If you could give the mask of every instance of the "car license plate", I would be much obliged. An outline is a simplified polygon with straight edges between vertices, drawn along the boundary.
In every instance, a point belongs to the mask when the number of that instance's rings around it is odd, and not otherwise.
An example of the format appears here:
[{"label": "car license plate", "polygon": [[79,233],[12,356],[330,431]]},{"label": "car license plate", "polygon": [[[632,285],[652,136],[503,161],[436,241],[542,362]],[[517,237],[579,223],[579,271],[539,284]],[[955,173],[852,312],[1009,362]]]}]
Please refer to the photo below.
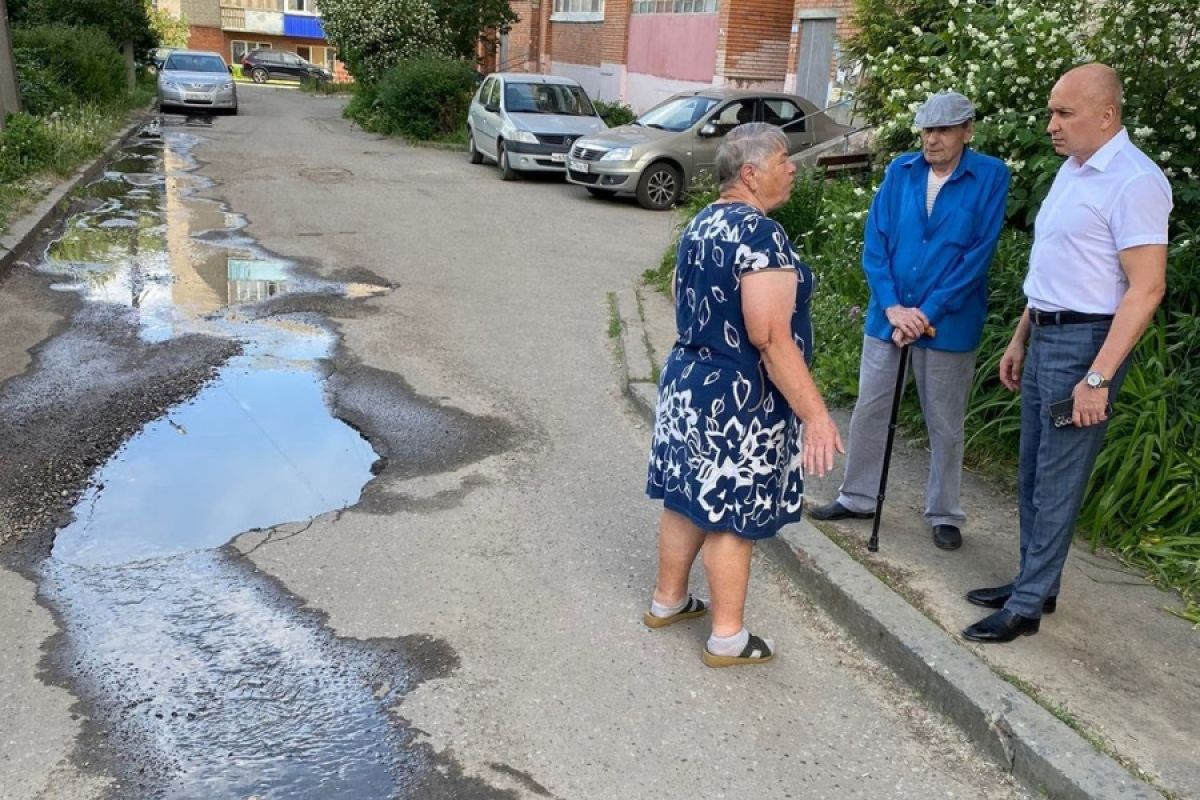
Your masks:
[{"label": "car license plate", "polygon": [[567,157],[565,153],[551,153],[551,161],[560,163],[565,161]]},{"label": "car license plate", "polygon": [[185,101],[207,101],[211,99],[209,95],[205,93],[199,93],[187,92],[184,97]]},{"label": "car license plate", "polygon": [[574,159],[570,159],[568,162],[568,168],[572,171],[586,173],[590,172],[588,163]]}]

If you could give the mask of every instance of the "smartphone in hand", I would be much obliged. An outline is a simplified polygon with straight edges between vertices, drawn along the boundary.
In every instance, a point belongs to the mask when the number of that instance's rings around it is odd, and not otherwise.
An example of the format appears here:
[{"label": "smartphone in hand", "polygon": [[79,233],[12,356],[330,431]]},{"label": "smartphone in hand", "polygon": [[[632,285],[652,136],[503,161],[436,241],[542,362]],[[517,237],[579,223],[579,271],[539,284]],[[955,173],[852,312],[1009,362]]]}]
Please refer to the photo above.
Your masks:
[{"label": "smartphone in hand", "polygon": [[[1073,423],[1073,396],[1050,404],[1048,410],[1054,427],[1059,428],[1070,427]],[[1105,417],[1111,417],[1112,413],[1112,407],[1111,403],[1107,403],[1105,409]]]}]

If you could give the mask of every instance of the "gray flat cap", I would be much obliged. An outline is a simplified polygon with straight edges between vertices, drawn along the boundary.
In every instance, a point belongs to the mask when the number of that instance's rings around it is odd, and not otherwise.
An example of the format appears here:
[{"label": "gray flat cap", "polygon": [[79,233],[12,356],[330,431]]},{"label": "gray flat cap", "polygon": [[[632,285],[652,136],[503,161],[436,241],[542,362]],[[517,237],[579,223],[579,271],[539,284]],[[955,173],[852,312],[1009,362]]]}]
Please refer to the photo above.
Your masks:
[{"label": "gray flat cap", "polygon": [[931,95],[917,111],[914,121],[917,127],[924,128],[942,127],[958,125],[973,119],[975,115],[975,106],[964,96],[956,92],[948,91]]}]

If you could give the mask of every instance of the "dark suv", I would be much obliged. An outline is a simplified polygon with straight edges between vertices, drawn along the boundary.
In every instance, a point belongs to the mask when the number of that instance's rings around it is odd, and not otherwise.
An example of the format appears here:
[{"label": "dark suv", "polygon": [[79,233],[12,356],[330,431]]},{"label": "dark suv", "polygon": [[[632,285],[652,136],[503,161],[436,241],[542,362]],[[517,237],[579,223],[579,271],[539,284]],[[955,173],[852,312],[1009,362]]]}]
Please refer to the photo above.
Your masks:
[{"label": "dark suv", "polygon": [[244,54],[241,63],[243,75],[249,77],[256,83],[265,83],[270,79],[276,79],[302,81],[308,78],[319,82],[330,81],[334,78],[329,70],[311,63],[292,53],[267,49],[257,49]]}]

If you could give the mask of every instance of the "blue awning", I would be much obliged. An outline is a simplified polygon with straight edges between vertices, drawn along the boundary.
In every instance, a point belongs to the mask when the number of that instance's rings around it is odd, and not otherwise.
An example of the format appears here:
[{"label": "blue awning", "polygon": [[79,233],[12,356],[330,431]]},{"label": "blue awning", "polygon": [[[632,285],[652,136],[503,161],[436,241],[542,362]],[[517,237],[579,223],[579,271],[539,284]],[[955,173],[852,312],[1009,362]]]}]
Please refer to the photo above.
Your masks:
[{"label": "blue awning", "polygon": [[313,16],[285,14],[283,35],[302,38],[325,39],[320,17]]}]

